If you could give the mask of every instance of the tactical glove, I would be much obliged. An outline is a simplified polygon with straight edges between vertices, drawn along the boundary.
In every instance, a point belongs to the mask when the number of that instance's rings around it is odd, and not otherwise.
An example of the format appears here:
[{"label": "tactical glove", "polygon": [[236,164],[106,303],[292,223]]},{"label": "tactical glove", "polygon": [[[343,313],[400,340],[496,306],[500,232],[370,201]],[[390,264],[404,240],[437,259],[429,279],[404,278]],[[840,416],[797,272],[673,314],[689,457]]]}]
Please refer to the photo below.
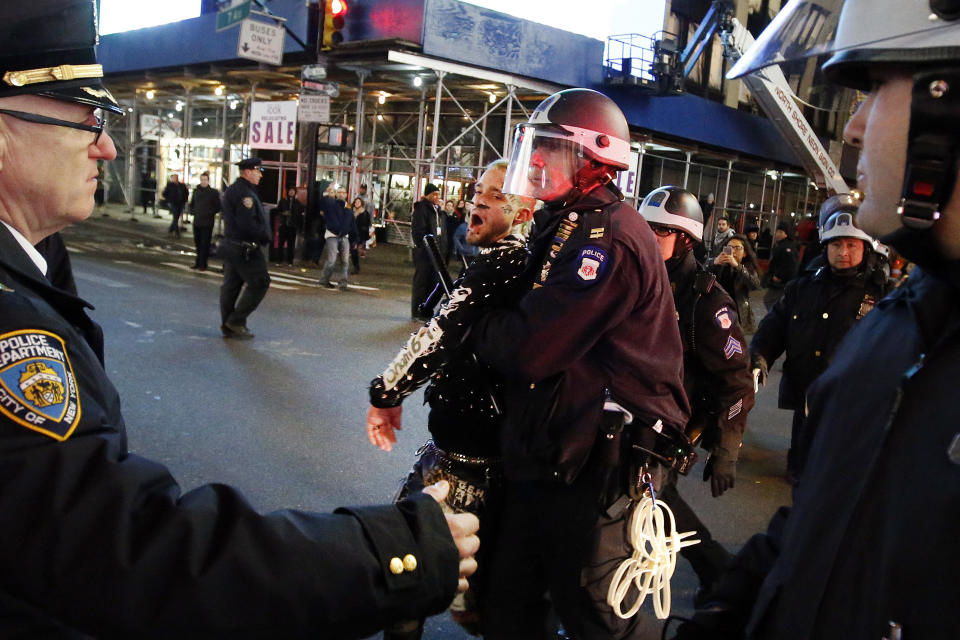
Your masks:
[{"label": "tactical glove", "polygon": [[703,481],[709,479],[711,483],[711,490],[713,497],[720,497],[726,490],[734,487],[736,474],[737,453],[736,449],[732,454],[727,448],[718,445],[713,450],[706,463],[703,474]]}]

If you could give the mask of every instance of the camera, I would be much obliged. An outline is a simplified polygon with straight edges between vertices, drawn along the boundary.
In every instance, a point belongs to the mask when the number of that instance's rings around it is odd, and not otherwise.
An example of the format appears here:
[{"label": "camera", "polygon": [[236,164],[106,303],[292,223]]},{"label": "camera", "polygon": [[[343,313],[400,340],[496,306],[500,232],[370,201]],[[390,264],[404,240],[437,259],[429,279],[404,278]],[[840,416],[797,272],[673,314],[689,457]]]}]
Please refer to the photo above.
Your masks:
[{"label": "camera", "polygon": [[724,246],[722,249],[722,253],[723,253],[727,255],[732,255],[732,247],[728,246]]}]

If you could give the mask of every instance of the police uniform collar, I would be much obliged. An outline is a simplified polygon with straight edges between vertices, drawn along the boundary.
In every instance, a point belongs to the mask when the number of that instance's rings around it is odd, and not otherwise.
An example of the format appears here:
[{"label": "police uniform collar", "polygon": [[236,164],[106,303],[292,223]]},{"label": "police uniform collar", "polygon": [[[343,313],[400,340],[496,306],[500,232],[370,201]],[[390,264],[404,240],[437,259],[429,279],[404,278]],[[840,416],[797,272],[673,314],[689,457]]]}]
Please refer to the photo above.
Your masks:
[{"label": "police uniform collar", "polygon": [[19,231],[5,221],[1,220],[0,221],[7,229],[20,246],[27,256],[37,268],[44,277],[46,276],[48,267],[45,259],[30,243]]},{"label": "police uniform collar", "polygon": [[55,287],[41,274],[36,265],[28,256],[27,252],[23,250],[8,224],[0,225],[0,263],[14,273],[28,280],[44,291],[44,297],[63,305],[74,306],[78,305],[90,309],[94,309],[93,305],[79,297]]}]

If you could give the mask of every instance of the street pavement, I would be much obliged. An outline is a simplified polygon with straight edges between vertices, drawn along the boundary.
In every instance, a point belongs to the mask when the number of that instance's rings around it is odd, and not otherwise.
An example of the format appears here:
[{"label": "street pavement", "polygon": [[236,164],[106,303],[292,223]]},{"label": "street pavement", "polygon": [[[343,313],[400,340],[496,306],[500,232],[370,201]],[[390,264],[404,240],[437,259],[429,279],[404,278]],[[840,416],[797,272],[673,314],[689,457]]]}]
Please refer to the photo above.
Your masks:
[{"label": "street pavement", "polygon": [[[190,271],[194,256],[189,230],[179,240],[166,235],[169,219],[138,215],[135,222],[120,207],[111,207],[64,231],[80,294],[97,308],[91,314],[105,329],[107,371],[121,395],[131,451],[167,464],[185,492],[203,483],[220,482],[238,486],[257,509],[267,511],[284,508],[327,512],[339,506],[388,502],[413,461],[416,450],[428,437],[421,391],[406,401],[398,446],[388,454],[369,445],[364,430],[368,381],[383,369],[416,325],[409,321],[409,286],[412,270],[407,248],[382,244],[370,250],[348,291],[327,290],[318,285],[319,270],[314,265],[270,268],[273,284],[263,303],[247,322],[257,338],[249,341],[224,340],[219,332],[218,291],[222,278],[216,258],[207,272]],[[790,428],[790,414],[776,409],[777,365],[766,388],[759,392],[741,454],[736,487],[717,500],[711,497],[708,484],[701,481],[703,460],[680,482],[680,490],[723,545],[734,552],[753,534],[764,529],[773,512],[791,499],[783,475]],[[689,616],[697,578],[681,558],[673,582],[673,614]],[[461,640],[469,637],[444,614],[428,620],[424,638]],[[643,607],[648,638],[660,638],[660,626],[648,602]]]}]

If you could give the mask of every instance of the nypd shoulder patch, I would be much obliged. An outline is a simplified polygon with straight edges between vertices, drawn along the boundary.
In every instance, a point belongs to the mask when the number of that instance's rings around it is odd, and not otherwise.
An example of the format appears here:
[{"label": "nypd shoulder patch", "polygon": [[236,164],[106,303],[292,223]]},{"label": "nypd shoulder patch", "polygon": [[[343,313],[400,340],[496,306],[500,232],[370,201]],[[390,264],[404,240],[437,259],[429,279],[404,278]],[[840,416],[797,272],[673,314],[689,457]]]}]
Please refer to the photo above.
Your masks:
[{"label": "nypd shoulder patch", "polygon": [[586,282],[595,281],[601,277],[605,271],[608,260],[607,252],[599,248],[591,246],[586,246],[581,250],[576,263],[578,266],[577,275],[580,280]]},{"label": "nypd shoulder patch", "polygon": [[254,206],[254,202],[253,198],[248,196],[249,197],[243,197],[241,201],[243,207],[247,209],[252,209]]},{"label": "nypd shoulder patch", "polygon": [[715,314],[715,321],[721,329],[727,330],[732,326],[733,322],[731,310],[728,306],[725,305],[718,310]]},{"label": "nypd shoulder patch", "polygon": [[81,410],[76,380],[67,353],[64,341],[58,335],[42,330],[20,330],[0,335],[0,413],[20,425],[60,441],[67,440],[79,422]]}]

